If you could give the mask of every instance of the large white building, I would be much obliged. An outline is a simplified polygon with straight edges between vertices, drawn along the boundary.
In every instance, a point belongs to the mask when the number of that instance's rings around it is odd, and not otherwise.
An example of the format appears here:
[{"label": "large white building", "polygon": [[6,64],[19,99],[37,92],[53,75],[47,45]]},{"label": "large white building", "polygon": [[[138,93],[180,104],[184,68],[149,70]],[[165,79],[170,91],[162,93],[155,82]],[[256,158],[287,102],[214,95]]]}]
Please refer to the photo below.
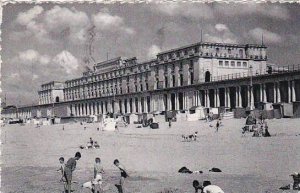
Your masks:
[{"label": "large white building", "polygon": [[25,114],[30,116],[45,117],[51,115],[63,117],[72,116],[84,116],[102,114],[110,112],[129,113],[139,113],[156,111],[187,110],[194,106],[217,107],[227,107],[232,109],[245,108],[256,105],[260,102],[280,103],[282,102],[289,103],[300,100],[300,94],[298,70],[293,70],[291,75],[290,69],[283,68],[285,73],[270,73],[266,63],[267,59],[266,46],[249,44],[243,45],[238,44],[206,43],[201,42],[194,44],[158,53],[156,59],[140,62],[135,57],[124,59],[120,57],[94,64],[93,69],[84,72],[82,76],[72,80],[68,80],[63,83],[55,82],[44,84],[39,92],[40,105],[33,108],[24,108]]}]

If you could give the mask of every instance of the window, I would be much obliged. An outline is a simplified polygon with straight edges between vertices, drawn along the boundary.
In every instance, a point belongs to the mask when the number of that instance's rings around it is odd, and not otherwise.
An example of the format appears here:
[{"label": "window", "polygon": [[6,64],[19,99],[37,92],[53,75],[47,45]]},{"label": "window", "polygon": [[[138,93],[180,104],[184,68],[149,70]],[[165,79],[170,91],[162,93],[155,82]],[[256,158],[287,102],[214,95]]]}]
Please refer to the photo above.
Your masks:
[{"label": "window", "polygon": [[180,62],[180,70],[184,69],[183,68],[183,64],[184,63]]},{"label": "window", "polygon": [[172,79],[173,83],[172,84],[174,88],[175,86],[175,75],[172,75]]},{"label": "window", "polygon": [[225,61],[225,66],[229,66],[229,61]]},{"label": "window", "polygon": [[247,62],[243,62],[243,67],[247,67]]},{"label": "window", "polygon": [[190,74],[190,84],[193,84],[194,83],[193,79],[194,81],[194,73],[192,71]]},{"label": "window", "polygon": [[146,90],[149,90],[149,86],[147,82],[146,85]]},{"label": "window", "polygon": [[189,68],[192,69],[193,69],[193,63],[194,65],[193,60],[190,60]]},{"label": "window", "polygon": [[172,57],[171,52],[169,55],[168,53],[168,58],[171,59]]},{"label": "window", "polygon": [[237,67],[241,67],[241,62],[237,62]]},{"label": "window", "polygon": [[184,85],[183,84],[183,74],[180,74],[180,86]]},{"label": "window", "polygon": [[176,52],[176,57],[179,57],[180,55],[180,53],[178,52]]},{"label": "window", "polygon": [[235,67],[235,62],[233,61],[231,61],[231,67]]},{"label": "window", "polygon": [[231,49],[228,49],[228,54],[231,54]]},{"label": "window", "polygon": [[194,51],[196,52],[194,53],[198,53],[199,51],[199,47],[195,47]]},{"label": "window", "polygon": [[239,51],[239,57],[242,58],[243,58],[243,50],[241,48]]},{"label": "window", "polygon": [[140,90],[143,91],[143,85],[141,83],[140,88]]},{"label": "window", "polygon": [[188,55],[188,51],[186,50],[184,50],[184,55]]},{"label": "window", "polygon": [[223,66],[223,61],[219,61],[219,66]]},{"label": "window", "polygon": [[216,53],[219,53],[220,49],[218,48],[216,48]]}]

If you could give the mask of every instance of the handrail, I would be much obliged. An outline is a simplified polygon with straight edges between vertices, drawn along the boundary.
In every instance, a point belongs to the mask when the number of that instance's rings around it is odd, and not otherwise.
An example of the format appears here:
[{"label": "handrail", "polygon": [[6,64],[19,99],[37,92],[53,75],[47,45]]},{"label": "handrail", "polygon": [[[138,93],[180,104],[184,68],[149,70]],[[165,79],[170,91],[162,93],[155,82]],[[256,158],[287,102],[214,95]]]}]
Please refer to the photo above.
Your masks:
[{"label": "handrail", "polygon": [[[278,67],[275,69],[274,69],[263,71],[258,70],[254,72],[252,72],[252,74],[249,72],[234,73],[230,74],[223,75],[210,77],[210,82],[213,82],[227,80],[233,80],[242,78],[253,77],[264,75],[273,74],[286,73],[291,72],[300,71],[300,64],[296,64],[298,65],[290,65]],[[205,82],[205,78],[201,78],[203,79],[199,79],[203,82]]]}]

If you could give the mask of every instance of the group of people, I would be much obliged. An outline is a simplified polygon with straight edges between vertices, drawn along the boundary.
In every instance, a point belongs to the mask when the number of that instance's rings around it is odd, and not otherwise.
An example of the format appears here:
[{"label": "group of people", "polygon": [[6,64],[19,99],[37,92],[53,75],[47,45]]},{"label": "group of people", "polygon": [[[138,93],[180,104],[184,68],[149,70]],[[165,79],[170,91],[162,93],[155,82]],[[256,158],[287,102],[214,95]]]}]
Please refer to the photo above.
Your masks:
[{"label": "group of people", "polygon": [[81,145],[80,148],[81,149],[90,149],[94,148],[99,149],[100,147],[100,146],[97,141],[94,141],[90,136],[90,140],[88,141],[86,146]]},{"label": "group of people", "polygon": [[261,119],[261,121],[258,125],[258,127],[254,128],[253,133],[253,137],[261,137],[259,136],[266,137],[271,137],[271,136],[268,129],[269,128],[267,123],[268,122],[263,119]]},{"label": "group of people", "polygon": [[[63,157],[59,157],[60,167],[57,171],[61,171],[61,177],[60,181],[64,183],[64,193],[71,193],[72,191],[71,187],[72,183],[72,175],[76,168],[77,161],[81,158],[81,154],[80,152],[76,152],[75,157],[71,158],[65,163],[65,161]],[[103,193],[103,189],[102,185],[103,183],[103,179],[102,175],[105,173],[101,163],[101,159],[98,157],[95,158],[94,168],[94,172],[93,179],[90,181],[83,184],[82,187],[86,188],[90,188],[92,193]],[[124,188],[123,188],[125,180],[128,176],[128,173],[123,165],[121,165],[118,159],[115,159],[113,163],[120,171],[120,177],[119,182],[115,185],[118,190],[119,193],[123,193],[124,192]]]}]

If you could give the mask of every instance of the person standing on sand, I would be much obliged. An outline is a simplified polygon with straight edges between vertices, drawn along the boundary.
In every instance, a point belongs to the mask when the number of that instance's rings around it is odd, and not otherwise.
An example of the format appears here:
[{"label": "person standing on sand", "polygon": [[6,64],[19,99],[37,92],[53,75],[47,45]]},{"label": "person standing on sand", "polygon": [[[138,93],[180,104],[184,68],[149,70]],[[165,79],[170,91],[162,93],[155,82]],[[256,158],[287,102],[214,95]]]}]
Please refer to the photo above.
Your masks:
[{"label": "person standing on sand", "polygon": [[67,192],[70,193],[71,193],[72,174],[75,171],[76,167],[76,161],[80,159],[81,158],[81,154],[80,152],[76,152],[75,156],[74,158],[70,158],[67,162],[65,166],[64,175],[66,180],[67,186]]},{"label": "person standing on sand", "polygon": [[219,119],[216,124],[216,132],[218,132],[220,125]]},{"label": "person standing on sand", "polygon": [[172,120],[173,119],[169,118],[169,128],[171,128],[172,124]]},{"label": "person standing on sand", "polygon": [[121,176],[120,179],[119,184],[115,184],[115,185],[117,188],[119,193],[124,193],[124,184],[125,180],[128,176],[128,175],[127,171],[126,171],[124,166],[120,164],[119,160],[117,159],[115,159],[114,162],[113,162],[116,167],[118,167],[121,172]]},{"label": "person standing on sand", "polygon": [[61,157],[59,159],[60,164],[61,164],[59,169],[56,171],[60,172],[59,171],[61,172],[61,177],[60,182],[63,182],[64,184],[64,192],[66,192],[66,181],[64,176],[65,170],[65,166],[64,159],[65,158]]}]

